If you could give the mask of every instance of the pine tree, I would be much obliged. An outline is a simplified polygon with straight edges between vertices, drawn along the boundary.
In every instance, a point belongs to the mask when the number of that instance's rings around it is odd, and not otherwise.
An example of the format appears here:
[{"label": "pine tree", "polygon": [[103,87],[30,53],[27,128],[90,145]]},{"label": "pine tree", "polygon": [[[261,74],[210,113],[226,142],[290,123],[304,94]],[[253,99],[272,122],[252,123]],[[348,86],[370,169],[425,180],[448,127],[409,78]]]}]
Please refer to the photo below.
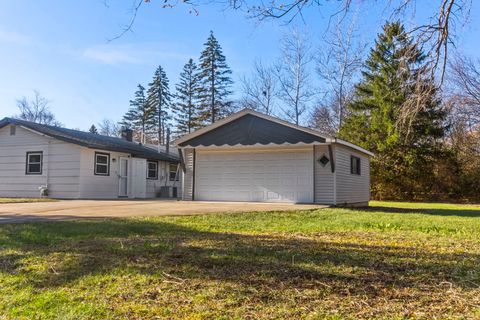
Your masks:
[{"label": "pine tree", "polygon": [[92,124],[89,130],[89,132],[94,134],[98,134],[98,131],[95,125],[93,124]]},{"label": "pine tree", "polygon": [[121,124],[126,127],[135,130],[140,133],[140,139],[141,143],[146,143],[148,134],[155,126],[155,109],[150,106],[147,102],[145,94],[145,89],[142,85],[138,84],[134,99],[130,101],[130,108],[124,116]]},{"label": "pine tree", "polygon": [[169,81],[163,68],[160,65],[156,70],[154,74],[152,82],[147,86],[149,86],[147,94],[148,96],[147,100],[150,107],[156,111],[156,115],[158,139],[159,144],[166,144],[166,130],[169,125],[169,120],[171,120],[171,116],[169,110],[171,102],[171,96],[169,88]]},{"label": "pine tree", "polygon": [[199,67],[200,69],[199,75],[201,87],[199,96],[201,113],[200,114],[200,119],[204,124],[213,123],[231,113],[233,104],[229,97],[231,93],[230,88],[233,82],[230,77],[231,71],[227,64],[220,45],[212,32],[204,45],[205,47],[201,54]]},{"label": "pine tree", "polygon": [[182,72],[180,74],[180,78],[179,82],[176,86],[176,103],[172,105],[172,109],[177,128],[177,134],[181,135],[190,133],[200,126],[198,119],[199,115],[198,104],[199,80],[197,72],[197,66],[191,58],[184,67]]},{"label": "pine tree", "polygon": [[[383,31],[378,37],[365,64],[365,68],[361,82],[356,86],[353,101],[346,106],[349,114],[340,130],[340,136],[377,154],[372,160],[372,183],[374,196],[381,198],[410,198],[415,193],[428,193],[432,187],[433,173],[432,159],[439,156],[439,148],[438,139],[444,135],[444,121],[446,114],[441,108],[436,88],[425,78],[425,55],[405,31],[400,22],[385,23]],[[411,127],[406,129],[399,126],[401,111],[417,94],[422,94],[423,110],[414,116]]]}]

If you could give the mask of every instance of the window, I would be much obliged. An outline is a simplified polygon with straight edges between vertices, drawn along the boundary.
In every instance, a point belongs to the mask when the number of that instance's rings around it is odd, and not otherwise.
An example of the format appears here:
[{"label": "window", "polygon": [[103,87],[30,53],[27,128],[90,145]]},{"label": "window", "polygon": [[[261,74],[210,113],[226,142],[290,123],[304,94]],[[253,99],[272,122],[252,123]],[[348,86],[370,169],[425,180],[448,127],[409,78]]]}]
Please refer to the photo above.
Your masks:
[{"label": "window", "polygon": [[42,174],[42,172],[43,152],[27,152],[26,157],[26,174]]},{"label": "window", "polygon": [[10,136],[15,136],[16,132],[16,127],[15,125],[11,125],[10,128]]},{"label": "window", "polygon": [[351,174],[361,175],[361,159],[357,157],[353,156],[351,156]]},{"label": "window", "polygon": [[104,153],[100,153],[96,152],[95,155],[94,174],[97,175],[101,175],[108,176],[110,171],[110,154]]},{"label": "window", "polygon": [[177,174],[177,169],[178,165],[175,163],[170,163],[169,166],[169,180],[172,181],[179,181],[179,176]]},{"label": "window", "polygon": [[154,180],[158,179],[158,162],[154,161],[148,161],[147,164],[147,179],[154,179]]}]

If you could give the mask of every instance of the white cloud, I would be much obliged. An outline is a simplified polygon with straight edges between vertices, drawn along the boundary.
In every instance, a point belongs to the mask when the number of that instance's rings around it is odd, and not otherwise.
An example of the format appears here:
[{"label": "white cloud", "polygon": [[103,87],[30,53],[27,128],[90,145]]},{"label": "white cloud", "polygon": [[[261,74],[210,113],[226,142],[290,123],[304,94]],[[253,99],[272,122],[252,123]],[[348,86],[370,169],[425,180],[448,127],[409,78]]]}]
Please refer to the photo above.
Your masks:
[{"label": "white cloud", "polygon": [[92,60],[111,65],[126,64],[149,64],[161,60],[166,60],[170,61],[174,60],[183,62],[188,60],[192,55],[180,52],[169,50],[164,50],[159,44],[145,43],[139,44],[109,45],[96,45],[86,49],[83,52],[83,57]]},{"label": "white cloud", "polygon": [[24,46],[31,45],[33,40],[29,37],[25,35],[16,32],[3,30],[0,29],[0,42],[15,44]]},{"label": "white cloud", "polygon": [[141,61],[132,56],[128,51],[113,47],[111,48],[104,46],[94,46],[96,47],[89,48],[84,51],[83,56],[89,59],[99,61],[106,64],[113,64],[111,65],[123,63],[133,64],[140,63]]}]

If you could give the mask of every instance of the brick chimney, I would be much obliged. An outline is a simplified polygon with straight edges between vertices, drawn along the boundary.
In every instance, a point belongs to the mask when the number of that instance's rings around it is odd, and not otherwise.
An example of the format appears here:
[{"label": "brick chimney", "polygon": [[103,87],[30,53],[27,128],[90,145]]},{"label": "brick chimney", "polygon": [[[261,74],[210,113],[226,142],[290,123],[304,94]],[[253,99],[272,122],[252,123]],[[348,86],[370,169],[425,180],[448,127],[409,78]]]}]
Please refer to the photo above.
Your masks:
[{"label": "brick chimney", "polygon": [[123,128],[121,132],[121,138],[127,141],[132,142],[133,138],[133,129]]}]

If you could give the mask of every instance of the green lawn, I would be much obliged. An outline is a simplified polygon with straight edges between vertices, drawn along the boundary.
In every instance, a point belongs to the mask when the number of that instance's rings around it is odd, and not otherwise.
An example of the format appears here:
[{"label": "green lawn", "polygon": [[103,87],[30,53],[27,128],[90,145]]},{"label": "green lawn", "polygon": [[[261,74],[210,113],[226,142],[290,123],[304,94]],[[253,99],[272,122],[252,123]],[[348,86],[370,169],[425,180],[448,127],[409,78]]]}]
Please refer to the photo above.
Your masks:
[{"label": "green lawn", "polygon": [[369,209],[325,209],[310,211],[270,212],[117,220],[96,220],[0,225],[0,319],[34,318],[87,319],[191,318],[195,319],[268,318],[342,319],[351,318],[409,319],[480,318],[480,206],[372,202]]},{"label": "green lawn", "polygon": [[0,204],[5,203],[22,203],[41,202],[51,202],[56,201],[56,200],[48,198],[0,198]]}]

